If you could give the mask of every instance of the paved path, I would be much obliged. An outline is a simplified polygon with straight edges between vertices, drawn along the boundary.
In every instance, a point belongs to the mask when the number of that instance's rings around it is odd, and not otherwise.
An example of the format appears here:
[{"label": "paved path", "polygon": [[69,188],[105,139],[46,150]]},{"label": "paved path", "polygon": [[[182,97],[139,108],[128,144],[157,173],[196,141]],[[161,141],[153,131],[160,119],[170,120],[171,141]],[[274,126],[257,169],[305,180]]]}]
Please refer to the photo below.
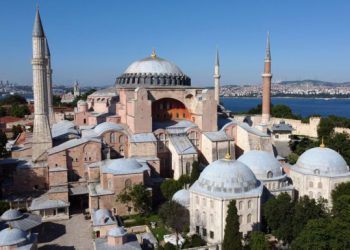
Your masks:
[{"label": "paved path", "polygon": [[60,221],[54,222],[47,222],[43,224],[41,229],[39,233],[39,245],[38,243],[39,250],[93,250],[93,245],[91,229],[90,220],[85,220],[83,214],[73,214],[69,220]]}]

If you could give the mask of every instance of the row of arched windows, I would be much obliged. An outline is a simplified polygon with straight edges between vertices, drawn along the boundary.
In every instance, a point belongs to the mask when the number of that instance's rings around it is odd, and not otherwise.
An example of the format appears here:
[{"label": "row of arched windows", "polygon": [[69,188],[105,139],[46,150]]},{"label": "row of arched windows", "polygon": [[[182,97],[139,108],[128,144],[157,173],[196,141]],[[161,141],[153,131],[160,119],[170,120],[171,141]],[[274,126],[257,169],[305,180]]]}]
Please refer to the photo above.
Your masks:
[{"label": "row of arched windows", "polygon": [[[322,186],[322,182],[318,182],[317,184],[317,188],[321,188],[320,189],[324,186]],[[312,188],[314,187],[314,184],[311,180],[309,183],[309,187]]]},{"label": "row of arched windows", "polygon": [[[244,201],[239,201],[238,204],[238,208],[239,210],[246,209],[244,206]],[[252,206],[252,201],[250,200],[248,200],[247,205],[247,209],[250,209]]]}]

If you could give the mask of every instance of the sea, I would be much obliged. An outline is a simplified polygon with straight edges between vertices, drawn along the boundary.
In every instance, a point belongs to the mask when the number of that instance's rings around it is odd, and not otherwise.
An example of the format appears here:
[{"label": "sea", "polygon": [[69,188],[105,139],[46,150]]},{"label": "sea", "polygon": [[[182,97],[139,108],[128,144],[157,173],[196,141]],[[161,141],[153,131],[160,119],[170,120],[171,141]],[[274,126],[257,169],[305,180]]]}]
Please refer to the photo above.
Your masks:
[{"label": "sea", "polygon": [[[324,117],[332,115],[343,117],[350,118],[350,98],[296,98],[283,98],[272,98],[272,104],[283,104],[289,106],[292,110],[294,114],[302,115],[300,116],[304,117],[308,117],[314,115],[318,115]],[[261,98],[251,98],[221,97],[220,101],[224,106],[225,108],[234,112],[243,112],[255,107],[259,104],[261,104]]]}]

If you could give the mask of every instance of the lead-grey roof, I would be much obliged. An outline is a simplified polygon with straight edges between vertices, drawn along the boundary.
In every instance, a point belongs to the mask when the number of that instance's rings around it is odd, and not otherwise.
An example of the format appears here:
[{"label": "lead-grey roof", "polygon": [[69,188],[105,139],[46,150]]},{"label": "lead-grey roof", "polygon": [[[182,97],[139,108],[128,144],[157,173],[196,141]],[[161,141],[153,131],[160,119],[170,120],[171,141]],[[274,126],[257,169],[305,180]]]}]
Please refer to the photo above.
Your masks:
[{"label": "lead-grey roof", "polygon": [[114,194],[114,192],[109,190],[103,189],[100,183],[89,183],[88,186],[89,191],[89,195],[94,197],[95,196],[100,196]]},{"label": "lead-grey roof", "polygon": [[6,221],[16,220],[22,218],[23,216],[23,212],[22,214],[19,210],[15,209],[9,209],[5,211],[1,216],[1,220]]},{"label": "lead-grey roof", "polygon": [[204,135],[210,140],[214,142],[226,141],[230,140],[230,139],[224,131],[215,131],[213,132],[204,132]]},{"label": "lead-grey roof", "polygon": [[12,228],[16,228],[26,231],[30,230],[38,226],[42,223],[42,220],[40,215],[24,213],[22,218],[16,220],[10,221],[7,222],[7,224],[11,225]]},{"label": "lead-grey roof", "polygon": [[2,247],[6,246],[10,246],[26,242],[28,238],[28,234],[24,231],[20,229],[16,228],[6,228],[0,232],[0,246]]},{"label": "lead-grey roof", "polygon": [[118,225],[118,223],[114,216],[112,216],[112,213],[106,208],[102,208],[97,210],[95,209],[94,208],[92,216],[93,226],[99,226],[110,225],[114,225],[114,224]]},{"label": "lead-grey roof", "polygon": [[97,250],[140,250],[142,249],[136,237],[136,235],[132,234],[127,234],[126,236],[127,240],[126,241],[123,245],[117,246],[109,245],[107,241],[107,238],[98,238],[94,240],[95,248]]},{"label": "lead-grey roof", "polygon": [[101,169],[103,173],[109,173],[114,175],[133,174],[142,173],[150,170],[149,166],[144,162],[140,162],[135,159],[127,159],[122,158],[118,159],[112,159],[106,160],[101,162]]},{"label": "lead-grey roof", "polygon": [[98,96],[105,97],[109,97],[118,96],[118,93],[116,87],[112,86],[114,87],[110,87],[103,89],[101,89],[96,91],[90,95],[88,96],[91,97],[100,97]]},{"label": "lead-grey roof", "polygon": [[72,134],[78,136],[79,136],[79,132],[75,129],[75,126],[73,122],[64,120],[52,125],[52,130],[51,128],[53,138],[57,138],[65,135]]},{"label": "lead-grey roof", "polygon": [[282,121],[278,124],[273,124],[273,125],[271,129],[272,132],[292,132],[294,130],[292,126],[289,124],[287,124],[283,121]]},{"label": "lead-grey roof", "polygon": [[174,147],[176,151],[179,155],[193,154],[197,154],[197,152],[195,148],[191,142],[188,138],[187,135],[181,134],[177,135],[177,134],[174,135],[170,134],[169,137],[170,141]]},{"label": "lead-grey roof", "polygon": [[131,136],[131,140],[129,140],[133,143],[137,143],[150,142],[156,142],[157,140],[153,133],[140,133],[138,134],[132,134]]},{"label": "lead-grey roof", "polygon": [[245,130],[249,133],[256,135],[260,137],[270,137],[269,135],[254,127],[249,126],[248,124],[244,122],[240,122],[236,120],[232,119],[229,119],[232,121],[227,123],[221,128],[222,132],[228,126],[232,124],[235,124]]},{"label": "lead-grey roof", "polygon": [[47,209],[58,208],[69,207],[70,203],[62,200],[53,200],[49,199],[47,194],[45,194],[33,200],[30,207],[29,206],[29,210],[33,211]]},{"label": "lead-grey roof", "polygon": [[45,37],[45,35],[42,24],[40,15],[39,10],[40,9],[37,9],[35,19],[33,31],[32,36],[35,37]]},{"label": "lead-grey roof", "polygon": [[67,149],[74,147],[90,142],[95,142],[100,143],[101,141],[100,139],[84,137],[83,138],[75,139],[70,140],[59,145],[48,150],[48,154],[50,155]]}]

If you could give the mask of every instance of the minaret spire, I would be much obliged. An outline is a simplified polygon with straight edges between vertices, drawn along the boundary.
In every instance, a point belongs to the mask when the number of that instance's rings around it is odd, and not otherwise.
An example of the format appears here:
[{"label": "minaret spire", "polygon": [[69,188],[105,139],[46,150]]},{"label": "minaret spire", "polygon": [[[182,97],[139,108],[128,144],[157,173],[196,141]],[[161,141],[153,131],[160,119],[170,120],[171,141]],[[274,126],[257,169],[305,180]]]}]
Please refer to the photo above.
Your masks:
[{"label": "minaret spire", "polygon": [[32,70],[33,68],[33,83],[34,105],[34,120],[33,129],[32,152],[32,159],[34,162],[48,149],[52,147],[52,141],[51,132],[49,124],[48,113],[48,105],[47,70],[47,66],[46,39],[41,20],[39,11],[37,8],[32,37],[33,47]]},{"label": "minaret spire", "polygon": [[221,79],[220,70],[219,53],[218,49],[217,48],[216,54],[214,70],[214,85],[215,99],[217,102],[218,105],[220,102],[220,77]]},{"label": "minaret spire", "polygon": [[271,70],[271,62],[270,41],[270,36],[269,31],[267,34],[266,51],[265,59],[264,64],[264,73],[262,74],[263,84],[263,90],[262,111],[262,119],[261,124],[267,126],[270,120],[270,115],[271,95],[271,81],[272,77]]},{"label": "minaret spire", "polygon": [[51,59],[51,55],[49,47],[47,38],[45,38],[45,57],[47,61],[46,67],[47,79],[47,102],[48,116],[50,125],[52,125],[54,122],[53,100],[52,81],[52,76]]}]

